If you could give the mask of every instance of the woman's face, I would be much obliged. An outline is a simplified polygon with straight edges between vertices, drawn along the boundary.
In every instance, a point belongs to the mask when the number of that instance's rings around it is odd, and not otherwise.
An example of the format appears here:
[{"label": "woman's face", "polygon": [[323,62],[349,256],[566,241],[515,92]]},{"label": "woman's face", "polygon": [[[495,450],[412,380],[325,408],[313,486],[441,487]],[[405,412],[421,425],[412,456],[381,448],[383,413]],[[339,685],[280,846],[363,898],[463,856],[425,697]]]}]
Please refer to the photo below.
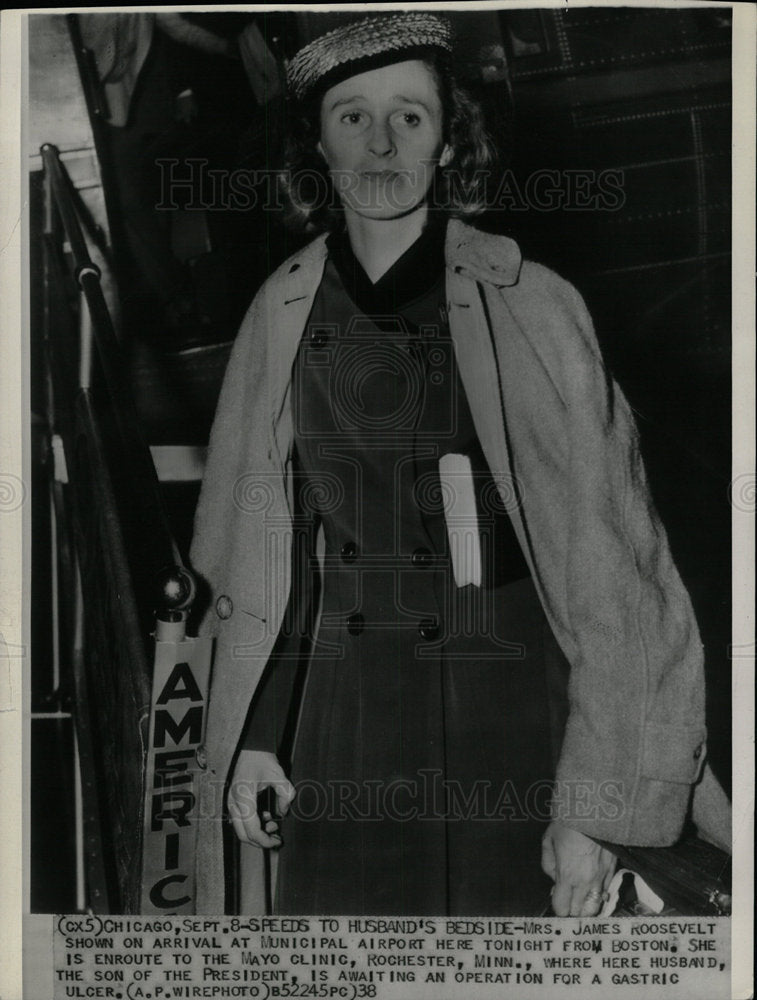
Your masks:
[{"label": "woman's face", "polygon": [[328,90],[321,101],[321,135],[318,149],[327,164],[335,187],[346,210],[366,218],[389,219],[406,215],[424,203],[437,164],[444,165],[451,157],[451,150],[442,142],[443,110],[435,79],[431,71],[421,60],[408,60],[353,76]]}]

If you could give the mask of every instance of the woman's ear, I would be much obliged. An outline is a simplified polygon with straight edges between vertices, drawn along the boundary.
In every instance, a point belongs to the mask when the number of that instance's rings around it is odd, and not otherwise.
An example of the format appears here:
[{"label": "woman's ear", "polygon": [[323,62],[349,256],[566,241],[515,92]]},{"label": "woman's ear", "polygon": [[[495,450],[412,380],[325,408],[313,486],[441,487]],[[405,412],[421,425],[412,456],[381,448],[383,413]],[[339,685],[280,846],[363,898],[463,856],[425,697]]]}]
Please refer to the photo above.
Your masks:
[{"label": "woman's ear", "polygon": [[453,159],[454,151],[449,144],[445,144],[439,159],[439,167],[445,167]]},{"label": "woman's ear", "polygon": [[315,149],[322,159],[323,159],[324,163],[327,163],[323,148],[320,139],[316,145]]}]

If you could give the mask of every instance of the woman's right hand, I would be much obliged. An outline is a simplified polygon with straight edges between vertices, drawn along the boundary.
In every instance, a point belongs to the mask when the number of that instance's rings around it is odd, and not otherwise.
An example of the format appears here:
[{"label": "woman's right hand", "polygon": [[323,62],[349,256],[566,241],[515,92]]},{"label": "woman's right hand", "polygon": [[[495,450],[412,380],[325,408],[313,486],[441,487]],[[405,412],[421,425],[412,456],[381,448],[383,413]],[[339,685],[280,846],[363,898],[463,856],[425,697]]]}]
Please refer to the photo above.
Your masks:
[{"label": "woman's right hand", "polygon": [[285,816],[296,792],[283,770],[276,756],[270,752],[251,750],[241,750],[230,784],[228,796],[228,809],[234,830],[240,841],[264,848],[279,848],[282,842],[277,823],[268,811],[258,814],[258,798],[265,789],[270,788],[275,792],[279,816]]}]

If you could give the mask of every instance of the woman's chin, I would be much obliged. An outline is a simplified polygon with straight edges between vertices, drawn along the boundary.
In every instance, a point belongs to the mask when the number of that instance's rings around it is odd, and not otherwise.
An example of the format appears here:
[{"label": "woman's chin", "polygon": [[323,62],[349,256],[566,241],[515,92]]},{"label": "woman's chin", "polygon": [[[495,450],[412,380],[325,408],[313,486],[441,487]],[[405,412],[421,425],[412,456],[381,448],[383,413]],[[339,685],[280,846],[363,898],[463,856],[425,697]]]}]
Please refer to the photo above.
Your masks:
[{"label": "woman's chin", "polygon": [[366,205],[343,201],[344,210],[354,216],[376,221],[389,221],[402,219],[416,212],[424,206],[425,202],[421,199],[407,205],[391,204]]}]

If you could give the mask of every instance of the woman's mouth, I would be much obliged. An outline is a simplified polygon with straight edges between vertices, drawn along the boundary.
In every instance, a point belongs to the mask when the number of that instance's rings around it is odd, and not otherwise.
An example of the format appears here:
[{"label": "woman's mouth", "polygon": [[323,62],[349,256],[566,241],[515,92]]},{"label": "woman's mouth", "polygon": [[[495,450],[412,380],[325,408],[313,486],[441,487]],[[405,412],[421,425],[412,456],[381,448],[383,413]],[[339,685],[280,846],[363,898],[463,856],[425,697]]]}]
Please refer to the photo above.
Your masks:
[{"label": "woman's mouth", "polygon": [[381,180],[385,181],[397,176],[397,172],[390,170],[369,170],[361,172],[361,176],[370,180]]}]

